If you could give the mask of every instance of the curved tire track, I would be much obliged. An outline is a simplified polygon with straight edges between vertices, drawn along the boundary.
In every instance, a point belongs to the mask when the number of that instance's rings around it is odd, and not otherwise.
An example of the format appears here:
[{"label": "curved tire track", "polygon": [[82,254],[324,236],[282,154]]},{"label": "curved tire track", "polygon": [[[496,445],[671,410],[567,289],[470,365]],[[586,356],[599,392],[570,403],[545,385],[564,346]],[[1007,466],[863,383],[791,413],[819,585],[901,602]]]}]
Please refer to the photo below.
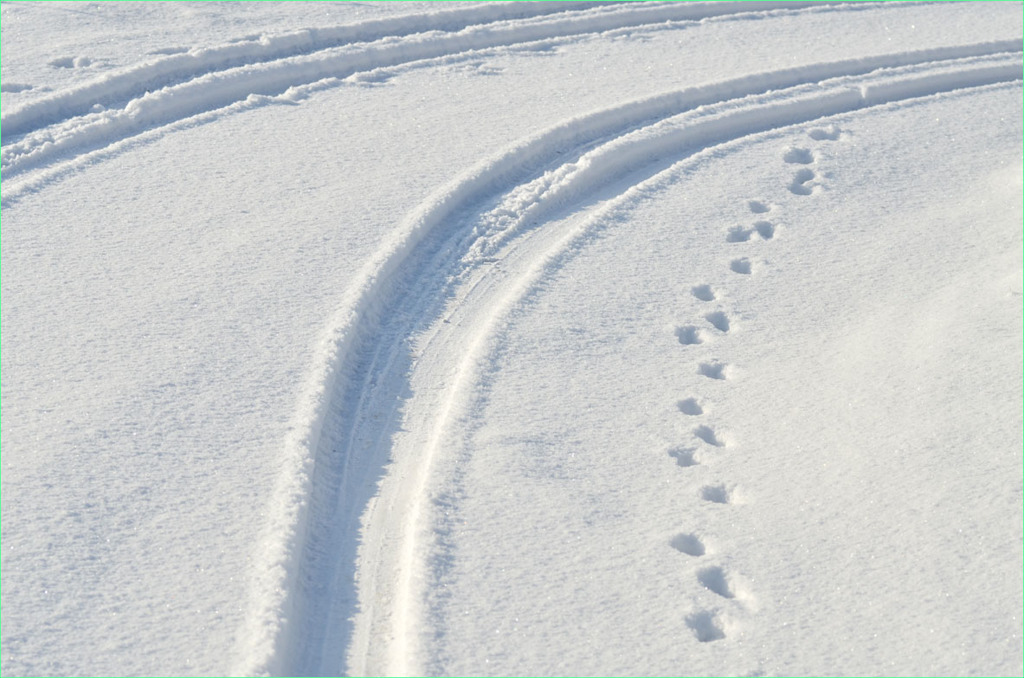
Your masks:
[{"label": "curved tire track", "polygon": [[189,51],[145,62],[84,84],[64,90],[14,108],[0,117],[0,123],[7,137],[20,136],[77,117],[87,115],[96,104],[109,108],[159,89],[180,84],[215,72],[311,54],[341,46],[409,36],[429,31],[455,32],[476,24],[539,17],[556,13],[578,11],[596,7],[598,3],[580,3],[572,7],[502,2],[491,5],[372,20],[331,27],[309,29]]},{"label": "curved tire track", "polygon": [[[559,266],[561,255],[596,223],[596,216],[567,232],[555,233],[541,227],[528,231],[528,224],[567,206],[580,204],[600,188],[627,176],[633,186],[682,158],[738,138],[858,109],[952,90],[1021,80],[1020,47],[1008,51],[1004,42],[904,53],[790,69],[652,97],[572,120],[530,138],[470,170],[437,193],[408,218],[400,234],[370,263],[324,344],[324,365],[312,379],[300,418],[300,432],[290,444],[291,472],[281,480],[282,506],[268,548],[267,577],[258,589],[252,620],[257,647],[272,647],[268,655],[253,647],[254,671],[293,673],[337,672],[345,660],[336,647],[352,647],[351,661],[357,672],[414,672],[417,655],[417,545],[422,536],[420,518],[427,479],[447,423],[459,411],[488,338],[513,303]],[[444,302],[456,298],[461,322],[432,325],[446,356],[463,356],[454,374],[439,357],[420,356],[416,369],[432,370],[447,386],[435,396],[408,399],[408,337],[440,317]],[[473,231],[475,206],[500,195],[518,210],[512,223],[482,216],[485,229]],[[517,276],[498,285],[487,277],[495,260],[515,266]],[[356,526],[365,512],[361,571],[355,571]],[[372,488],[390,457],[396,464],[379,496]],[[415,435],[395,447],[396,426],[408,420]],[[405,399],[410,410],[400,416],[396,404]],[[581,155],[579,150],[597,141],[605,142]]]},{"label": "curved tire track", "polygon": [[[738,3],[658,3],[623,7],[589,2],[580,6],[506,3],[294,33],[268,39],[167,57],[88,84],[29,103],[2,116],[3,146],[0,161],[5,180],[53,165],[192,117],[248,101],[285,94],[285,102],[302,95],[287,96],[290,89],[329,79],[341,79],[359,72],[485,49],[514,46],[617,29],[743,13],[796,10],[819,3],[792,3],[784,10],[768,2]],[[16,185],[5,193],[5,200],[13,200],[28,186]]]}]

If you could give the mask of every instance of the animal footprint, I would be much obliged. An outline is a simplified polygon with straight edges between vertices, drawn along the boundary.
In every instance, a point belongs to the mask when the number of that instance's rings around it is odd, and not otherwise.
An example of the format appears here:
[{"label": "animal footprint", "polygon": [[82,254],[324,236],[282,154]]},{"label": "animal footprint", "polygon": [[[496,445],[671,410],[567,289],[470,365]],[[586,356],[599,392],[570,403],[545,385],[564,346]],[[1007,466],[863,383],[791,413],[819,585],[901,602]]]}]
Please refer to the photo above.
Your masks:
[{"label": "animal footprint", "polygon": [[701,488],[700,495],[702,499],[713,503],[724,504],[728,504],[732,503],[732,492],[723,485],[710,485]]},{"label": "animal footprint", "polygon": [[774,235],[774,226],[768,221],[762,220],[754,223],[753,228],[745,228],[741,226],[736,226],[730,229],[726,238],[726,242],[747,242],[755,233],[761,240],[770,240]]},{"label": "animal footprint", "polygon": [[696,637],[699,642],[711,642],[723,639],[726,637],[721,623],[716,612],[708,611],[700,611],[689,615],[686,619],[686,623],[693,631]]},{"label": "animal footprint", "polygon": [[699,403],[696,398],[688,398],[678,402],[677,405],[679,410],[686,415],[695,416],[703,414],[704,410]]},{"label": "animal footprint", "polygon": [[775,233],[775,226],[769,221],[762,220],[755,222],[753,230],[757,233],[762,240],[769,240],[773,238]]},{"label": "animal footprint", "polygon": [[824,128],[814,128],[808,131],[808,136],[817,141],[830,140],[836,140],[841,136],[841,131],[839,127],[833,124],[832,124]]},{"label": "animal footprint", "polygon": [[751,212],[757,214],[768,213],[771,209],[771,207],[765,203],[761,201],[755,200],[749,200],[747,204]]},{"label": "animal footprint", "polygon": [[728,379],[728,364],[717,362],[709,362],[707,363],[701,363],[698,368],[698,373],[709,378],[719,380],[724,380]]},{"label": "animal footprint", "polygon": [[708,444],[717,447],[725,447],[726,443],[718,438],[714,430],[710,426],[702,425],[694,429],[693,434],[698,438]]},{"label": "animal footprint", "polygon": [[724,333],[730,332],[730,322],[728,317],[723,311],[715,311],[705,315],[705,319],[716,329]]},{"label": "animal footprint", "polygon": [[681,533],[672,538],[670,545],[677,550],[687,555],[695,557],[699,557],[704,555],[706,551],[705,546],[701,540],[694,534]]},{"label": "animal footprint", "polygon": [[715,566],[704,568],[698,571],[697,576],[699,583],[709,590],[718,595],[725,598],[734,598],[735,595],[730,586],[724,570],[721,567]]},{"label": "animal footprint", "polygon": [[812,192],[812,187],[807,184],[815,178],[815,172],[805,168],[796,172],[793,180],[789,187],[790,192],[797,195],[810,195]]},{"label": "animal footprint", "polygon": [[730,262],[730,269],[734,272],[739,274],[748,275],[751,273],[752,268],[750,260],[744,257],[744,258],[735,259]]},{"label": "animal footprint", "polygon": [[725,241],[732,243],[749,241],[752,231],[751,229],[747,229],[741,226],[735,226],[729,230]]},{"label": "animal footprint", "polygon": [[695,326],[691,325],[676,327],[675,334],[682,345],[691,345],[703,343],[703,334],[701,330]]},{"label": "animal footprint", "polygon": [[692,448],[676,448],[668,451],[669,456],[674,458],[679,466],[684,468],[694,466],[700,463],[695,454],[696,451]]},{"label": "animal footprint", "polygon": [[62,57],[49,61],[48,65],[54,68],[82,68],[90,66],[94,62],[88,57],[80,56],[78,57]]},{"label": "animal footprint", "polygon": [[808,149],[792,147],[784,154],[783,159],[786,163],[795,164],[810,164],[814,162],[815,158],[812,152]]},{"label": "animal footprint", "polygon": [[696,298],[701,301],[707,302],[715,300],[716,297],[713,290],[710,285],[704,284],[702,285],[698,285],[691,288],[691,294]]}]

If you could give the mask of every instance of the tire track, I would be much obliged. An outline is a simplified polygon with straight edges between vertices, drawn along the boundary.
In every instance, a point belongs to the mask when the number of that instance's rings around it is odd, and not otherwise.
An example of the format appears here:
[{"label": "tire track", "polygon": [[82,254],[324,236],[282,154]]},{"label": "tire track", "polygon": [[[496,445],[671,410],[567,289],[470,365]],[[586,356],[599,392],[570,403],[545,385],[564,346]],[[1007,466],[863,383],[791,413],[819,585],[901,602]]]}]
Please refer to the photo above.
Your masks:
[{"label": "tire track", "polygon": [[183,83],[212,73],[310,54],[357,43],[369,43],[389,38],[397,39],[431,31],[457,32],[473,25],[593,9],[598,3],[580,3],[569,8],[535,3],[500,2],[491,5],[372,20],[337,26],[309,29],[193,50],[141,63],[118,72],[14,108],[0,117],[0,122],[7,137],[20,136],[77,117],[89,114],[95,106],[112,107],[159,89]]},{"label": "tire track", "polygon": [[[327,29],[307,30],[262,40],[173,55],[88,84],[28,103],[2,116],[3,142],[0,165],[6,179],[110,146],[143,133],[241,102],[259,103],[283,95],[282,101],[294,103],[305,96],[295,88],[329,79],[339,80],[360,72],[487,49],[522,46],[542,41],[619,29],[737,14],[781,11],[769,1],[750,3],[658,3],[635,5],[508,3],[368,22]],[[782,11],[794,11],[818,3],[794,3]]]},{"label": "tire track", "polygon": [[[503,6],[455,10],[463,14],[427,20],[425,27],[452,25],[457,31],[419,30],[415,18],[396,19],[387,27],[360,25],[291,34],[252,45],[215,47],[210,55],[175,55],[108,79],[32,102],[3,116],[0,123],[4,131],[0,165],[5,181],[3,198],[5,206],[64,173],[88,157],[180,122],[215,112],[275,103],[296,104],[318,85],[328,86],[359,72],[500,47],[523,48],[539,42],[629,27],[653,26],[669,21],[690,21],[720,16],[799,10],[815,3],[792,3],[781,9],[772,3],[667,3],[563,10],[525,19],[495,19],[502,12],[523,12]],[[1013,40],[909,53],[910,61],[889,64],[872,58],[855,60],[847,74],[863,73],[885,65],[894,66],[938,59],[973,56],[1017,49]],[[352,39],[370,39],[389,30],[394,33],[368,42],[348,43]],[[171,82],[152,90],[167,79]]]},{"label": "tire track", "polygon": [[[280,509],[267,544],[267,576],[257,587],[250,632],[252,672],[298,673],[337,672],[351,646],[350,667],[356,672],[416,672],[419,562],[425,487],[446,426],[463,408],[483,350],[513,303],[562,265],[562,258],[594,225],[601,213],[566,233],[528,226],[568,206],[583,203],[600,188],[628,176],[634,187],[680,159],[742,137],[865,107],[961,88],[1020,80],[1020,56],[987,44],[966,49],[996,51],[993,57],[937,60],[928,56],[951,50],[905,53],[791,69],[663,95],[578,118],[536,135],[457,178],[408,218],[401,232],[368,267],[323,345],[324,364],[311,381],[289,452],[290,470],[282,480]],[[416,399],[407,396],[416,373],[429,375],[423,383],[444,384],[443,390]],[[422,353],[409,358],[408,337],[428,326],[431,337]],[[707,502],[730,502],[731,488],[723,485],[703,488]],[[712,362],[700,367],[709,378],[727,379],[728,366]],[[373,488],[390,457],[397,465],[377,495]],[[359,516],[364,516],[359,572],[355,562]],[[497,208],[480,214],[475,207],[502,195]],[[691,451],[680,450],[679,466],[698,464]],[[692,289],[698,299],[715,299],[709,286]],[[444,357],[463,356],[454,373]],[[500,262],[504,273],[500,285],[492,273]],[[778,90],[771,84],[796,80],[797,84]],[[765,205],[750,203],[755,214]],[[708,102],[697,110],[694,100]]]}]

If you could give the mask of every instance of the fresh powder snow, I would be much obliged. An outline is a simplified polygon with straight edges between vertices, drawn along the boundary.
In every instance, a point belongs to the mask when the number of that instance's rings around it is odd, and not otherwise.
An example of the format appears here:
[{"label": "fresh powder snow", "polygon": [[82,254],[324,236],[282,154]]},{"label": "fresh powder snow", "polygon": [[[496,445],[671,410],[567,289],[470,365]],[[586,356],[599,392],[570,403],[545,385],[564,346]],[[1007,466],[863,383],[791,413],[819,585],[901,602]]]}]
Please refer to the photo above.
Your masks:
[{"label": "fresh powder snow", "polygon": [[1022,326],[1022,3],[516,3],[1,3],[2,175],[2,662],[2,675],[1022,675],[1023,333]]}]

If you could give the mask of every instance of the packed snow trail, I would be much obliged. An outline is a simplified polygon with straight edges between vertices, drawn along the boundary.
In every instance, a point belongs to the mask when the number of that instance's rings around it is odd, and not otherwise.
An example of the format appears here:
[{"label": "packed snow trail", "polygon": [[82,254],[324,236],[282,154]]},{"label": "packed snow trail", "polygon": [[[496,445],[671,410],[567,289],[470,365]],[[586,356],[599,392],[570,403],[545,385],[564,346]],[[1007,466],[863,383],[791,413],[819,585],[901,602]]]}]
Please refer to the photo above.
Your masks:
[{"label": "packed snow trail", "polygon": [[[293,34],[251,45],[233,45],[186,55],[173,55],[69,92],[63,92],[28,104],[3,116],[4,142],[0,165],[8,181],[14,176],[104,149],[144,133],[208,112],[235,105],[239,107],[272,103],[277,96],[284,103],[299,101],[307,94],[295,88],[330,79],[334,81],[357,73],[412,62],[500,47],[531,46],[541,41],[619,29],[739,13],[780,11],[770,3],[666,3],[622,8],[587,4],[566,6],[537,4],[522,7],[512,3],[438,13],[427,20],[405,18],[372,22],[368,25]],[[5,201],[15,199],[21,189],[17,185],[5,191]],[[531,22],[507,18],[532,14],[540,15]],[[813,3],[794,3],[787,11],[799,9]],[[59,167],[36,180],[59,175]]]},{"label": "packed snow trail", "polygon": [[[542,48],[546,41],[629,27],[655,26],[668,21],[693,21],[708,17],[796,10],[815,3],[790,3],[783,11],[771,3],[669,3],[635,7],[584,7],[558,11],[561,6],[535,6],[539,16],[531,21],[502,18],[505,14],[522,15],[525,10],[515,5],[454,10],[432,16],[437,26],[447,26],[439,36],[432,22],[422,27],[410,18],[382,20],[366,25],[299,33],[249,44],[231,45],[184,55],[173,55],[67,92],[59,92],[6,113],[0,123],[4,133],[0,165],[6,181],[3,199],[7,205],[22,195],[135,140],[152,139],[158,131],[197,117],[208,121],[217,110],[238,110],[275,103],[293,104],[309,96],[310,92],[361,72],[447,56],[467,55],[497,47]],[[889,65],[912,63],[917,59],[935,59],[986,54],[1017,49],[1012,40],[963,48],[942,49],[913,55]],[[851,66],[850,74],[880,67],[870,58]],[[479,26],[473,21],[490,21]],[[559,17],[563,13],[580,16]]]},{"label": "packed snow trail", "polygon": [[151,91],[186,82],[212,73],[304,55],[357,43],[373,42],[386,38],[401,39],[413,34],[434,31],[454,32],[475,24],[516,19],[590,8],[597,5],[593,3],[578,3],[567,8],[554,5],[515,3],[493,3],[466,9],[443,10],[436,13],[374,20],[334,27],[323,27],[218,46],[197,49],[152,60],[79,86],[52,94],[4,113],[0,118],[0,123],[9,137],[23,135],[73,118],[88,115],[97,106],[108,108],[144,95]]},{"label": "packed snow trail", "polygon": [[[279,637],[278,655],[267,664],[274,673],[333,673],[346,661],[339,653],[355,595],[343,584],[359,576],[364,614],[355,621],[352,673],[417,673],[415,632],[419,594],[415,590],[422,493],[442,432],[466,386],[476,377],[473,365],[502,311],[536,285],[537,272],[527,272],[519,285],[500,288],[501,299],[485,298],[476,303],[485,317],[459,324],[474,328],[468,338],[444,340],[444,356],[464,355],[456,376],[445,378],[443,365],[429,368],[437,382],[446,383],[446,400],[430,400],[429,414],[415,415],[417,427],[397,421],[393,403],[400,401],[408,369],[424,369],[403,357],[412,338],[430,319],[416,309],[438,308],[438,299],[460,294],[447,288],[450,275],[479,284],[472,270],[492,271],[504,248],[530,224],[534,230],[555,210],[566,210],[617,179],[643,169],[647,174],[677,161],[679,157],[745,136],[865,107],[958,89],[1020,80],[1020,56],[999,44],[957,48],[955,54],[996,53],[993,57],[942,60],[928,54],[898,54],[873,60],[887,68],[845,81],[841,76],[866,69],[863,62],[821,65],[755,76],[695,91],[673,93],[630,104],[567,123],[527,141],[447,187],[408,221],[410,230],[365,275],[364,295],[345,316],[349,322],[335,331],[337,351],[327,372],[347,375],[325,389],[335,395],[313,397],[324,405],[307,440],[316,440],[323,428],[345,431],[315,445],[311,506],[328,512],[309,516],[305,545],[289,544],[285,553],[307,553],[296,570],[300,581],[316,581],[311,598],[286,603],[300,626]],[[388,505],[386,517],[371,518],[363,548],[374,555],[363,559],[375,570],[357,575],[338,565],[337,552],[353,553],[347,542],[365,503]],[[367,489],[386,459],[415,459],[416,471],[404,468],[395,496],[372,498]],[[498,193],[507,194],[499,212],[518,215],[512,222],[493,216],[482,221],[492,229],[471,227],[473,207]],[[389,435],[410,428],[432,432],[407,451],[386,451]],[[543,235],[541,243],[557,239],[556,254],[577,236]],[[649,124],[684,103],[695,110]],[[577,156],[572,152],[605,138],[601,146]],[[793,81],[813,83],[777,90],[781,83]],[[744,87],[771,92],[759,96],[743,93]],[[302,596],[294,583],[277,587]],[[451,252],[466,252],[468,258],[458,264]],[[411,325],[395,325],[392,318],[410,318]],[[381,643],[379,638],[394,638],[392,647]],[[389,600],[388,610],[380,610],[379,600]],[[374,441],[368,448],[356,444],[360,440]],[[425,291],[418,296],[408,295],[410,289]],[[335,647],[329,657],[322,646]]]}]

